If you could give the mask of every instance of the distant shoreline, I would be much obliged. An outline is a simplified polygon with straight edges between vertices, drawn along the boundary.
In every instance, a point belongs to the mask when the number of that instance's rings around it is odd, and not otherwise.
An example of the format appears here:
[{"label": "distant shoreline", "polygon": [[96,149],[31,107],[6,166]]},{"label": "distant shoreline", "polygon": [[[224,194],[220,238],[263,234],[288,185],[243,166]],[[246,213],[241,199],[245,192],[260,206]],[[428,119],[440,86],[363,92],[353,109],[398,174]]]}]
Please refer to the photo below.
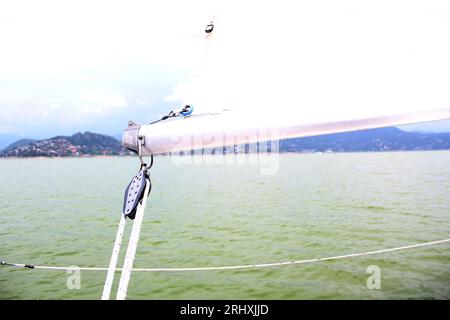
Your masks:
[{"label": "distant shoreline", "polygon": [[[266,152],[254,153],[239,153],[217,154],[197,154],[171,155],[173,156],[165,155],[155,155],[155,157],[190,157],[207,156],[211,157],[228,156],[256,155],[272,155],[276,154],[283,155],[315,155],[322,154],[320,155],[337,154],[353,154],[362,153],[366,154],[371,153],[398,153],[429,152],[450,152],[450,149],[439,149],[437,150],[394,150],[372,151],[347,151],[325,152],[276,152],[270,153]],[[40,156],[32,157],[1,157],[0,155],[0,160],[22,160],[37,159],[41,160],[46,159],[93,159],[102,158],[106,159],[113,158],[134,158],[138,155],[84,155],[82,156],[51,157]]]},{"label": "distant shoreline", "polygon": [[[204,148],[205,155],[212,156],[212,149],[216,149],[214,155],[233,154],[253,154],[259,150],[261,155],[268,151],[270,155],[275,153],[286,154],[340,153],[369,152],[429,151],[450,150],[450,133],[423,134],[406,132],[392,127],[383,128],[316,136],[275,141],[276,145],[271,142],[263,142],[261,147],[256,144],[243,144],[226,147],[225,153],[222,147],[214,148]],[[58,136],[43,140],[22,139],[11,144],[0,152],[0,157],[25,158],[41,157],[46,158],[83,158],[102,157],[106,158],[120,156],[133,156],[133,153],[122,146],[121,142],[113,137],[89,132],[79,133],[69,136]],[[182,156],[190,156],[192,151],[185,151]],[[197,148],[195,153],[200,154],[202,149]],[[176,151],[173,156],[179,156]],[[197,147],[193,145],[189,147]]]}]

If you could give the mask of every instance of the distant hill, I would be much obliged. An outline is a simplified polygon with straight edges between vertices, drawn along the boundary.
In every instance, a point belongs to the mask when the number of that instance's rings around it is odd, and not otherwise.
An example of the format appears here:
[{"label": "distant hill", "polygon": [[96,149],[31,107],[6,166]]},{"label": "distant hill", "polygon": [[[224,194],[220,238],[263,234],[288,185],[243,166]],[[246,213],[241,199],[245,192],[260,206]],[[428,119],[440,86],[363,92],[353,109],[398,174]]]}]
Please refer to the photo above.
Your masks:
[{"label": "distant hill", "polygon": [[382,128],[343,133],[333,134],[311,137],[290,139],[281,141],[279,147],[281,152],[345,152],[368,151],[391,151],[414,150],[450,150],[450,133],[429,133],[407,132],[393,127]]},{"label": "distant hill", "polygon": [[6,153],[11,150],[15,149],[19,147],[25,146],[33,143],[37,141],[33,139],[21,139],[17,141],[12,143],[2,150],[1,151],[2,153]]},{"label": "distant hill", "polygon": [[16,141],[22,138],[21,136],[14,134],[4,133],[0,133],[0,151],[1,151],[6,147],[15,141]]},{"label": "distant hill", "polygon": [[[290,139],[280,141],[279,152],[349,152],[372,151],[395,151],[418,150],[450,150],[450,133],[432,133],[406,132],[396,128],[382,128],[312,137]],[[0,152],[1,157],[34,157],[38,156],[49,157],[63,157],[93,155],[127,155],[132,153],[121,147],[121,142],[114,137],[88,132],[83,133],[77,133],[71,136],[59,136],[48,139],[35,141],[30,139],[23,139],[15,142]],[[249,147],[240,146],[234,149],[238,152],[245,152]]]},{"label": "distant hill", "polygon": [[71,136],[59,136],[48,139],[40,140],[19,140],[9,146],[0,152],[0,156],[5,157],[67,157],[74,156],[97,155],[126,155],[130,153],[121,147],[121,143],[113,137],[89,132],[77,133]]}]

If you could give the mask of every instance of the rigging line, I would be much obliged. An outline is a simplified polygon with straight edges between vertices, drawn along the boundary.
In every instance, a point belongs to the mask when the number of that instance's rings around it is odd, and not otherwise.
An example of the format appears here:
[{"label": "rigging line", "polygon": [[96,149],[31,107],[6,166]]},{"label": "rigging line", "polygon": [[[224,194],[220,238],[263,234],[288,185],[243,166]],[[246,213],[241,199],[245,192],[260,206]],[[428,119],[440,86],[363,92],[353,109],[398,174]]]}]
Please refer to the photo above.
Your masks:
[{"label": "rigging line", "polygon": [[[151,183],[148,174],[148,170],[153,166],[153,155],[151,155],[151,161],[149,166],[143,161],[141,146],[145,143],[143,139],[139,138],[139,144],[138,153],[141,165],[140,168],[140,172],[145,172],[142,177],[145,177],[146,185],[143,197],[139,203],[137,209],[138,219],[135,220],[129,242],[125,260],[125,266],[122,272],[121,281],[119,285],[119,290],[124,291],[123,295],[125,296],[128,285],[129,278],[131,273],[132,266],[137,245],[139,238],[140,226],[142,223],[142,218],[138,218],[143,215],[145,208],[145,202],[151,190]],[[109,300],[114,279],[117,267],[117,263],[120,252],[120,249],[124,233],[127,215],[124,207],[119,224],[108,270],[101,299],[104,300]],[[127,276],[128,280],[122,280]],[[126,197],[123,204],[126,205],[125,200],[126,202]],[[126,195],[128,192],[128,186],[127,188]],[[134,177],[131,183],[132,185]]]},{"label": "rigging line", "polygon": [[[177,272],[200,271],[227,270],[248,269],[274,267],[289,265],[295,265],[318,262],[325,261],[329,261],[355,257],[379,254],[383,253],[403,250],[441,244],[450,242],[450,239],[444,239],[435,241],[434,241],[411,245],[358,253],[354,253],[342,255],[318,258],[270,263],[258,264],[237,265],[216,267],[197,267],[175,268],[133,268],[132,271],[137,272]],[[82,271],[107,271],[109,268],[95,267],[83,267],[77,268],[73,267],[45,266],[32,265],[13,263],[8,263],[5,261],[0,261],[0,265],[22,268],[54,270],[71,270],[76,269]],[[116,272],[124,270],[121,268],[116,268]]]},{"label": "rigging line", "polygon": [[201,77],[204,71],[204,70],[208,56],[208,55],[210,44],[212,40],[213,34],[215,34],[214,30],[215,26],[215,22],[217,15],[216,13],[211,19],[207,27],[212,26],[212,30],[208,32],[207,33],[205,29],[206,34],[204,39],[204,50],[202,58],[200,62],[200,66],[198,72],[193,76],[196,77]]},{"label": "rigging line", "polygon": [[[205,67],[209,49],[212,37],[213,37],[214,23],[215,20],[218,15],[217,12],[212,18],[207,26],[207,28],[212,25],[212,29],[208,32],[205,30],[206,34],[204,44],[205,42],[205,47],[204,52],[202,58],[200,62],[199,70],[194,74],[194,78],[201,78],[204,72]],[[180,113],[180,112],[174,111],[170,111],[169,114],[165,115],[159,119],[156,120],[149,123],[149,125],[155,124],[160,122],[171,118],[177,117]],[[190,107],[187,105],[181,110],[186,112],[186,107]],[[192,110],[191,108],[191,112],[192,114]],[[184,115],[183,112],[181,114]]]},{"label": "rigging line", "polygon": [[124,214],[121,214],[121,217],[116,237],[110,262],[108,269],[107,277],[106,278],[102,295],[102,300],[109,300],[113,282],[116,270],[117,262],[123,237],[125,226],[126,218]]},{"label": "rigging line", "polygon": [[170,111],[169,113],[161,118],[149,123],[149,125],[155,124],[162,121],[172,118],[175,118],[180,116],[186,117],[191,115],[193,111],[193,107],[190,105],[186,105],[182,108],[178,108],[180,109]]},{"label": "rigging line", "polygon": [[126,295],[132,270],[137,247],[139,241],[139,237],[147,200],[149,194],[151,182],[147,176],[146,185],[142,201],[138,206],[130,237],[123,268],[120,280],[116,298],[118,300],[125,300]]}]

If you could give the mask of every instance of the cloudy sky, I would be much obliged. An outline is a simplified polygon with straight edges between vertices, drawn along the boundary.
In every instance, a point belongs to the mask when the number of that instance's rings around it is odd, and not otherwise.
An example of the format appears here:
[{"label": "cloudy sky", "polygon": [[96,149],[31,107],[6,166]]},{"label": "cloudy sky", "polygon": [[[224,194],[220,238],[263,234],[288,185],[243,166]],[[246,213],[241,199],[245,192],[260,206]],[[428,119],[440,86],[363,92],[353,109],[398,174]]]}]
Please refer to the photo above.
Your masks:
[{"label": "cloudy sky", "polygon": [[[199,0],[183,1],[179,0],[159,1],[81,1],[27,1],[18,0],[14,1],[0,1],[0,90],[0,133],[10,133],[31,137],[46,137],[58,134],[70,134],[84,130],[112,134],[119,134],[129,119],[145,123],[181,104],[184,99],[183,92],[192,82],[192,77],[202,65],[205,52],[205,41],[203,31],[210,18],[223,10],[224,1]],[[272,14],[273,7],[262,8],[254,3],[246,5],[247,12],[263,12],[265,20],[268,16],[273,25],[284,27],[297,18],[299,14],[281,10],[282,15]],[[444,2],[434,1],[435,6],[429,13],[448,24],[450,12],[447,6],[440,6]],[[436,125],[425,125],[410,127],[415,130],[450,131],[450,122],[442,122]],[[313,23],[304,12],[302,29],[311,27]],[[283,95],[279,100],[292,101],[296,96]],[[256,70],[271,75],[271,67]],[[334,14],[329,9],[326,14]],[[242,8],[240,4],[233,8]],[[229,55],[231,51],[221,54]],[[235,87],[241,86],[237,81]],[[215,93],[212,86],[210,92]]]},{"label": "cloudy sky", "polygon": [[211,1],[191,1],[189,6],[183,1],[22,1],[0,1],[0,42],[2,46],[0,53],[0,133],[17,133],[21,135],[46,136],[59,133],[66,134],[86,130],[119,134],[130,118],[142,122],[151,120],[170,109],[176,102],[165,101],[175,85],[189,76],[195,68],[202,40],[196,33],[201,35],[204,27],[211,15],[208,11]]}]

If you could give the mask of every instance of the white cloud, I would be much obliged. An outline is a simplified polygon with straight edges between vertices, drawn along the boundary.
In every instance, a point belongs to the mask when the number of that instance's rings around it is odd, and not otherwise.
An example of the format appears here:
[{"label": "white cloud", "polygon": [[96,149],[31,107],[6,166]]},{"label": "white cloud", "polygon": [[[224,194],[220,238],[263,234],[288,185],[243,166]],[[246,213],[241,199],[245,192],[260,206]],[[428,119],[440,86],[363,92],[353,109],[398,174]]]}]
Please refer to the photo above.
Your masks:
[{"label": "white cloud", "polygon": [[32,128],[40,124],[39,130],[46,130],[44,126],[51,126],[55,123],[75,126],[91,122],[104,123],[118,120],[109,117],[123,113],[124,123],[141,108],[161,105],[161,95],[165,95],[181,73],[194,68],[197,62],[200,39],[188,36],[202,30],[211,15],[211,7],[215,6],[214,2],[205,0],[185,1],[178,0],[160,1],[105,1],[101,0],[83,1],[55,1],[51,0],[33,1],[5,1],[0,4],[0,86],[0,127]]},{"label": "white cloud", "polygon": [[14,133],[16,132],[13,127],[8,125],[0,124],[0,133],[2,133],[9,134]]},{"label": "white cloud", "polygon": [[[89,105],[88,109],[96,111],[93,112],[107,112],[114,109],[123,108],[127,106],[127,102],[122,94],[106,94],[98,92],[86,92],[81,95],[79,99],[80,101],[80,105]],[[82,111],[82,113],[86,113],[86,111]],[[82,110],[86,110],[83,107]]]},{"label": "white cloud", "polygon": [[3,47],[9,49],[0,51],[0,74],[15,75],[56,75],[77,73],[82,68],[91,67],[97,69],[111,70],[131,61],[137,61],[144,63],[185,66],[191,65],[196,56],[195,48],[190,45],[196,38],[187,37],[186,33],[195,33],[197,28],[202,28],[210,16],[211,1],[115,1],[54,1],[50,0],[34,1],[17,0],[3,4],[0,16],[0,40]]},{"label": "white cloud", "polygon": [[[90,0],[68,1],[47,0],[35,1],[3,1],[0,8],[0,128],[41,126],[38,131],[57,123],[76,128],[87,123],[105,123],[107,119],[125,122],[142,110],[151,115],[161,111],[164,101],[194,103],[197,112],[219,108],[240,108],[268,114],[275,109],[299,117],[320,117],[345,118],[348,113],[370,110],[380,113],[397,108],[418,108],[426,104],[438,107],[450,105],[450,58],[450,2],[436,0],[410,1],[404,0],[356,1],[225,1],[221,0],[117,1]],[[203,29],[214,14],[218,14],[211,44],[205,46]],[[196,75],[189,79],[179,76],[188,72]]]}]

